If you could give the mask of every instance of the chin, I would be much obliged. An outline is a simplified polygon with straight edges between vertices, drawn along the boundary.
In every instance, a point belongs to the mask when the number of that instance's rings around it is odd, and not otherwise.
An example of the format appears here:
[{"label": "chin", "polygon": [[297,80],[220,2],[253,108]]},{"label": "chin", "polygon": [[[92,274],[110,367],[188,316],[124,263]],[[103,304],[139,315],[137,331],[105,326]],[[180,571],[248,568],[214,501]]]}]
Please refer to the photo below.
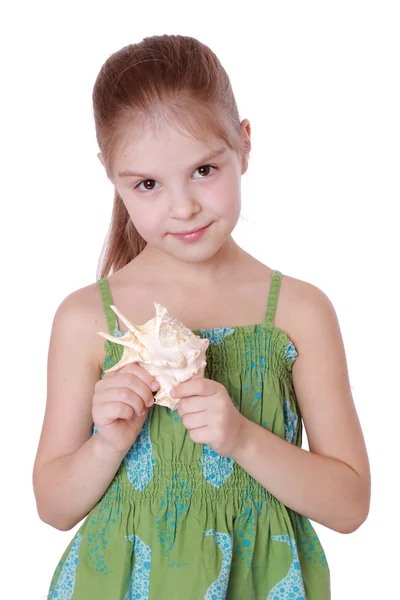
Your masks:
[{"label": "chin", "polygon": [[205,262],[211,260],[220,250],[223,246],[226,240],[225,240],[218,244],[209,244],[202,247],[195,247],[195,245],[187,248],[183,248],[182,252],[174,254],[176,258],[185,263],[194,263]]}]

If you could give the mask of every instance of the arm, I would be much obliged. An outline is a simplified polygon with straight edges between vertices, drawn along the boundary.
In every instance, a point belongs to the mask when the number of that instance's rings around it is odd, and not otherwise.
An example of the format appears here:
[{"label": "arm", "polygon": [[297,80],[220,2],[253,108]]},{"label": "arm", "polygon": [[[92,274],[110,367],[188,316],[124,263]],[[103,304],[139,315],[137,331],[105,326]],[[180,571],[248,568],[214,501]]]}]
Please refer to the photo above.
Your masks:
[{"label": "arm", "polygon": [[[93,424],[92,415],[92,402],[95,383],[101,378],[101,370],[95,357],[98,353],[95,344],[105,343],[94,333],[108,324],[96,323],[93,316],[93,303],[98,301],[96,286],[90,286],[73,293],[64,300],[56,312],[51,333],[48,358],[47,387],[47,402],[43,426],[33,472],[33,484],[39,517],[45,522],[61,530],[71,529],[82,519],[101,498],[118,469],[125,453],[117,453],[104,444],[98,435],[91,437]],[[100,306],[96,314],[103,314]]]},{"label": "arm", "polygon": [[247,419],[243,419],[241,433],[232,458],[279,500],[296,512],[341,533],[353,533],[368,517],[370,498],[370,474],[368,458],[362,433],[351,393],[344,347],[335,311],[327,296],[315,286],[302,282],[303,287],[299,317],[294,329],[298,356],[292,366],[293,384],[307,434],[310,452],[295,446]]}]

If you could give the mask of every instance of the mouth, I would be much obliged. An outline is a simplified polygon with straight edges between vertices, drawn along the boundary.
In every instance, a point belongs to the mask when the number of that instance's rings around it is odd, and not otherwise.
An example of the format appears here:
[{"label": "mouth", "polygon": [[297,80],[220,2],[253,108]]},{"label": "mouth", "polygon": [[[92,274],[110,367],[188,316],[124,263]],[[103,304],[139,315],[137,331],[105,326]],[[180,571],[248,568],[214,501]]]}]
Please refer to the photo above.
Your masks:
[{"label": "mouth", "polygon": [[173,233],[173,235],[191,235],[198,232],[198,231],[202,231],[202,230],[207,228],[208,226],[207,224],[207,226],[186,232],[181,232]]},{"label": "mouth", "polygon": [[211,223],[203,228],[199,228],[191,231],[178,233],[172,233],[173,236],[183,241],[195,241],[201,237],[211,225]]}]

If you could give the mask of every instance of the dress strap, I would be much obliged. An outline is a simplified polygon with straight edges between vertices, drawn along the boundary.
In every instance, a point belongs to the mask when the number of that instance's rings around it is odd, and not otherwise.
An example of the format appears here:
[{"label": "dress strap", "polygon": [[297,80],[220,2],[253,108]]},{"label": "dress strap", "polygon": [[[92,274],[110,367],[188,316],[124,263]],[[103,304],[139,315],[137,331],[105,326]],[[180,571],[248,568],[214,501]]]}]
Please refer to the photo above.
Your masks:
[{"label": "dress strap", "polygon": [[265,318],[265,322],[274,325],[275,316],[278,300],[280,288],[282,273],[277,270],[273,270],[268,301],[266,313]]},{"label": "dress strap", "polygon": [[105,277],[97,281],[99,287],[100,293],[102,298],[106,316],[110,334],[114,335],[117,328],[118,330],[118,322],[115,314],[109,306],[114,304],[109,286],[108,279]]}]

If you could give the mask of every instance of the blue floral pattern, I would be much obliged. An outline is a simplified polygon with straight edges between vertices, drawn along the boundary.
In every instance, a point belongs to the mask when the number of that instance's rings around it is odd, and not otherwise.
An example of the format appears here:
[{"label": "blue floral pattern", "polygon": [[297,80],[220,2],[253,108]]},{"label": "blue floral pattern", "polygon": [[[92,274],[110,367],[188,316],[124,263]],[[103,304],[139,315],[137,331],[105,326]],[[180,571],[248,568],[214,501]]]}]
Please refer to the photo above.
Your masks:
[{"label": "blue floral pattern", "polygon": [[222,343],[225,338],[232,335],[236,330],[232,328],[214,328],[207,330],[203,329],[199,329],[199,331],[203,337],[209,340],[210,344],[214,345]]}]

